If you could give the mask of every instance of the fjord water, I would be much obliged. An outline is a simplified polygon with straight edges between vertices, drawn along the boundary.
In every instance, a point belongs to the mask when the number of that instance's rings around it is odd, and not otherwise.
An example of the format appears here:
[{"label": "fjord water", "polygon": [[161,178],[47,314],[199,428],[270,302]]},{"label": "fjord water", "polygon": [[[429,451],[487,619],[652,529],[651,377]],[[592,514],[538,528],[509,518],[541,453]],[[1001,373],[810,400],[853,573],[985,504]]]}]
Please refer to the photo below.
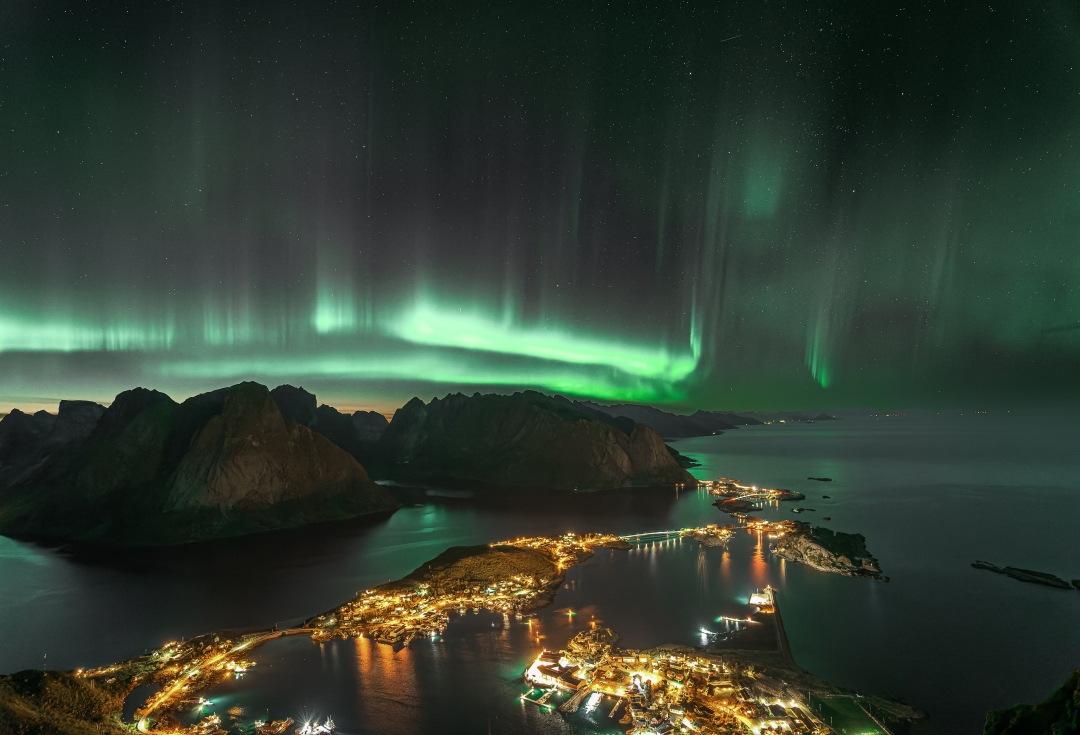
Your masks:
[{"label": "fjord water", "polygon": [[[740,534],[726,551],[675,541],[604,552],[570,571],[560,596],[530,624],[483,613],[454,619],[441,641],[418,641],[400,652],[362,640],[314,644],[307,638],[286,638],[256,650],[251,673],[208,694],[219,708],[244,707],[243,723],[260,716],[333,715],[341,732],[588,732],[614,729],[605,717],[576,715],[568,721],[517,701],[521,669],[540,647],[554,648],[595,619],[617,630],[628,648],[666,643],[700,644],[700,627],[714,628],[717,616],[742,611],[750,591],[769,582],[776,587],[793,655],[802,667],[840,687],[902,699],[931,713],[920,732],[979,732],[984,711],[1043,698],[1080,664],[1080,593],[1030,585],[969,567],[974,558],[1046,571],[1068,579],[1079,577],[1080,433],[1069,419],[1022,415],[918,415],[746,428],[674,444],[703,464],[693,472],[702,479],[722,476],[806,492],[807,500],[766,510],[763,518],[796,518],[863,535],[891,581],[884,583],[821,573],[774,558],[756,536]],[[49,668],[93,666],[129,657],[168,640],[218,630],[286,624],[335,606],[361,589],[403,576],[450,545],[483,543],[528,534],[600,531],[628,533],[728,521],[703,493],[644,489],[587,495],[522,492],[514,499],[455,492],[402,490],[407,506],[392,516],[184,547],[96,557],[67,554],[0,538],[0,672],[41,666],[47,652]],[[797,516],[789,511],[793,505],[817,509]],[[829,484],[809,481],[808,476],[834,478]]]}]

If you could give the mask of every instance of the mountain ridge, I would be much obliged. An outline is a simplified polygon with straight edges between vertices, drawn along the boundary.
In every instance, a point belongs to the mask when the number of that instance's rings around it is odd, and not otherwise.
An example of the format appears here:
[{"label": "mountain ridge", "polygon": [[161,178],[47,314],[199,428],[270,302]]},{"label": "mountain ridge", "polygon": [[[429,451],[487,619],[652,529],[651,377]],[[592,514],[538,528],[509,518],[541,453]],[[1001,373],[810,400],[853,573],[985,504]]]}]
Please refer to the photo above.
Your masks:
[{"label": "mountain ridge", "polygon": [[[51,443],[40,435],[49,420],[41,417],[28,422],[21,413],[13,424],[0,420],[0,445],[9,448],[0,467],[0,534],[54,541],[94,541],[137,546],[200,540],[391,510],[399,505],[385,489],[373,483],[364,468],[344,450],[312,430],[282,416],[265,385],[242,383],[176,402],[164,393],[140,388],[122,392],[108,408],[103,408],[90,431],[74,432],[70,441]],[[79,411],[69,407],[53,420],[50,437],[58,424],[72,424]],[[25,451],[9,451],[17,444]]]},{"label": "mountain ridge", "polygon": [[451,394],[427,403],[416,397],[397,411],[378,445],[395,472],[412,478],[439,475],[500,485],[546,487],[575,490],[588,490],[647,485],[690,484],[697,482],[677,463],[655,430],[642,424],[617,428],[617,419],[602,420],[561,397],[553,398],[530,390],[508,396]]}]

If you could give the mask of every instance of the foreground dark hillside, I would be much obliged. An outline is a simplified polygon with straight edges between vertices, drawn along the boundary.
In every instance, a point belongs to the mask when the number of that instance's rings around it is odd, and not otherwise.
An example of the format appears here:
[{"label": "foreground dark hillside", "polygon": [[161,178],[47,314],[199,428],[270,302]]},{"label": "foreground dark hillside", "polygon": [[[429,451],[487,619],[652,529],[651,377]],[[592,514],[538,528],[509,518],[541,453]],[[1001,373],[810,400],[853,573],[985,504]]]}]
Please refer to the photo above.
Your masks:
[{"label": "foreground dark hillside", "polygon": [[1009,709],[990,712],[987,716],[984,728],[984,735],[1070,735],[1080,732],[1080,669],[1077,669],[1063,685],[1056,690],[1044,701],[1034,705],[1017,705]]},{"label": "foreground dark hillside", "polygon": [[48,672],[29,670],[6,676],[0,676],[0,733],[7,735],[120,735],[130,730],[120,722],[119,715],[125,697],[134,686],[125,682],[103,683],[79,677],[70,672]]}]

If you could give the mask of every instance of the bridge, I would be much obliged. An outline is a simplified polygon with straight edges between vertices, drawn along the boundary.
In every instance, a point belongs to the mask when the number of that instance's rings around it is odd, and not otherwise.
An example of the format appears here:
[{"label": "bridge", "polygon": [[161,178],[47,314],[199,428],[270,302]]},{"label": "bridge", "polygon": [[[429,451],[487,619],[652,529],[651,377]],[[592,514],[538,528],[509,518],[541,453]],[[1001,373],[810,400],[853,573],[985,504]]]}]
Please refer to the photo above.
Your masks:
[{"label": "bridge", "polygon": [[682,534],[684,530],[669,530],[667,531],[655,531],[621,536],[622,539],[627,540],[641,540],[653,537],[664,537],[677,536]]}]

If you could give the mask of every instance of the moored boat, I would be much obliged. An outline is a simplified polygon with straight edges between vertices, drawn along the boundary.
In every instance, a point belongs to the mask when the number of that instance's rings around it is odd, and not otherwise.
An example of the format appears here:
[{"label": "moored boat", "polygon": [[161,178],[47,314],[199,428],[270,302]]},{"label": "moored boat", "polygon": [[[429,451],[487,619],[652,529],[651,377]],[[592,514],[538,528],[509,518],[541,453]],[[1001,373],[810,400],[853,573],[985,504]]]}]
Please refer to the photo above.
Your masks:
[{"label": "moored boat", "polygon": [[336,727],[331,717],[328,716],[323,724],[319,724],[316,722],[309,722],[295,731],[296,735],[329,735],[335,732]]},{"label": "moored boat", "polygon": [[280,735],[285,732],[288,727],[294,723],[293,718],[286,718],[282,720],[275,720],[268,723],[256,723],[255,731],[256,735]]}]

